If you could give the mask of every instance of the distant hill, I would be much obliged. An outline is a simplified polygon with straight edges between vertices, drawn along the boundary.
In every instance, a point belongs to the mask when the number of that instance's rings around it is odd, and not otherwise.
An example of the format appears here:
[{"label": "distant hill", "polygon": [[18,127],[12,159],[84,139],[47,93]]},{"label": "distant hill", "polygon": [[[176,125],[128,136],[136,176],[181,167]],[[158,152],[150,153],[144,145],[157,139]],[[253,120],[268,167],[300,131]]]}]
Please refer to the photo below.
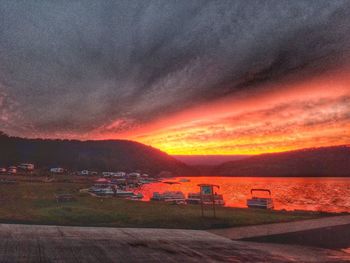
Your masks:
[{"label": "distant hill", "polygon": [[[243,156],[235,156],[235,160],[216,165],[226,158],[221,156],[180,156],[173,157],[155,148],[131,141],[123,140],[113,140],[91,141],[36,139],[28,139],[8,136],[0,132],[0,167],[26,162],[34,163],[38,167],[46,168],[58,166],[73,170],[80,170],[85,169],[101,171],[134,171],[138,170],[155,175],[165,171],[171,172],[173,176],[180,175],[252,176],[332,176],[350,176],[350,146],[343,146],[327,147],[306,149],[280,153],[264,154],[249,157]],[[162,173],[170,176],[170,173]]]},{"label": "distant hill", "polygon": [[193,169],[180,161],[155,148],[131,141],[123,140],[88,141],[68,140],[29,139],[14,137],[10,137],[0,132],[0,167],[16,164],[22,162],[28,162],[33,163],[37,166],[47,168],[57,166],[75,170],[88,169],[102,171],[115,171],[119,170],[126,171],[132,171],[139,170],[156,175],[163,171],[168,171],[176,175],[188,175],[194,173]]},{"label": "distant hill", "polygon": [[287,152],[268,154],[263,154],[245,159],[234,161],[224,163],[211,169],[211,173],[214,175],[237,176],[301,176],[328,176],[333,177],[350,176],[350,146],[336,146],[334,147],[327,147],[306,149]]},{"label": "distant hill", "polygon": [[172,156],[188,165],[217,165],[230,161],[232,161],[244,159],[250,157],[250,155],[172,155]]}]

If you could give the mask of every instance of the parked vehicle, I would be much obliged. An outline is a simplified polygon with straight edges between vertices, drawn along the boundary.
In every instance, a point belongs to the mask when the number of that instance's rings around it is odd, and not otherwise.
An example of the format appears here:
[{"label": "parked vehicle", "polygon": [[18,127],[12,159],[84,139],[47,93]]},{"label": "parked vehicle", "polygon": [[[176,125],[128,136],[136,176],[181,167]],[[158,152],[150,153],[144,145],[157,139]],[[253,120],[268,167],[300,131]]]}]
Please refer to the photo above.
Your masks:
[{"label": "parked vehicle", "polygon": [[17,167],[15,166],[10,166],[9,168],[8,166],[7,173],[10,174],[17,174]]},{"label": "parked vehicle", "polygon": [[27,163],[22,163],[17,167],[20,169],[26,171],[33,171],[35,166],[33,165],[35,164]]}]

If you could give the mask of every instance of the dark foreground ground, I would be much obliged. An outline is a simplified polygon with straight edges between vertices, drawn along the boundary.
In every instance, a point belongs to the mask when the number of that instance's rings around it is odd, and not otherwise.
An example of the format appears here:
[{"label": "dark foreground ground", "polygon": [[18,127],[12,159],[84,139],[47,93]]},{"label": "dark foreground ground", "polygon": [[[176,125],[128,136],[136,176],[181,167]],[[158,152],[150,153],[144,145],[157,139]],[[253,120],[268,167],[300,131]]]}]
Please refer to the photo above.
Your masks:
[{"label": "dark foreground ground", "polygon": [[350,251],[350,224],[342,225],[322,228],[305,231],[301,231],[290,233],[280,234],[268,236],[243,239],[241,240],[269,243],[290,244],[294,245],[313,246],[322,248],[335,249],[342,249]]},{"label": "dark foreground ground", "polygon": [[0,224],[0,263],[21,262],[102,262],[185,262],[346,262],[350,261],[350,255],[340,251],[296,246],[234,241],[205,231],[195,230],[146,229],[126,228],[70,227],[54,226],[18,225]]}]

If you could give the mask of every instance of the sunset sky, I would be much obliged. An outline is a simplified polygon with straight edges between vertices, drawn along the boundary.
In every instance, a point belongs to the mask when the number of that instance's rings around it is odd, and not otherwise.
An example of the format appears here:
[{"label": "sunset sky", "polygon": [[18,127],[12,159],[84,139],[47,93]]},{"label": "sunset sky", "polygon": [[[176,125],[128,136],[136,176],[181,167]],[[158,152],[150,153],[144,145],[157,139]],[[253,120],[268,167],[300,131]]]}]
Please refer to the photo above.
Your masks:
[{"label": "sunset sky", "polygon": [[156,147],[170,154],[256,154],[314,147],[350,144],[350,1],[253,1],[247,0],[219,1],[20,1],[0,1],[0,130],[14,136],[80,139],[130,139]]}]

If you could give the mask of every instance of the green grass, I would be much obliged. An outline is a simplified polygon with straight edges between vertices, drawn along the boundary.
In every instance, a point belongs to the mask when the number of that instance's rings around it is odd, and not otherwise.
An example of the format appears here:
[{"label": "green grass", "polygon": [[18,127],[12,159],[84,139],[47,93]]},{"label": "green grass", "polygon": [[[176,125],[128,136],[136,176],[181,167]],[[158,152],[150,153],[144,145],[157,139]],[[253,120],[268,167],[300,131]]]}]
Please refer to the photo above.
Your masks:
[{"label": "green grass", "polygon": [[[205,217],[201,217],[201,207],[194,205],[173,205],[160,202],[145,202],[133,201],[116,198],[97,198],[85,193],[79,193],[79,189],[87,187],[87,183],[77,183],[59,182],[51,183],[29,182],[20,182],[13,185],[0,184],[0,222],[7,223],[17,223],[63,225],[96,226],[121,227],[146,227],[169,228],[202,229],[239,226],[291,221],[315,218],[323,215],[313,213],[257,210],[223,207],[217,208],[217,218],[213,218],[211,208],[206,208]],[[54,193],[72,193],[77,200],[70,202],[57,204]]]}]

